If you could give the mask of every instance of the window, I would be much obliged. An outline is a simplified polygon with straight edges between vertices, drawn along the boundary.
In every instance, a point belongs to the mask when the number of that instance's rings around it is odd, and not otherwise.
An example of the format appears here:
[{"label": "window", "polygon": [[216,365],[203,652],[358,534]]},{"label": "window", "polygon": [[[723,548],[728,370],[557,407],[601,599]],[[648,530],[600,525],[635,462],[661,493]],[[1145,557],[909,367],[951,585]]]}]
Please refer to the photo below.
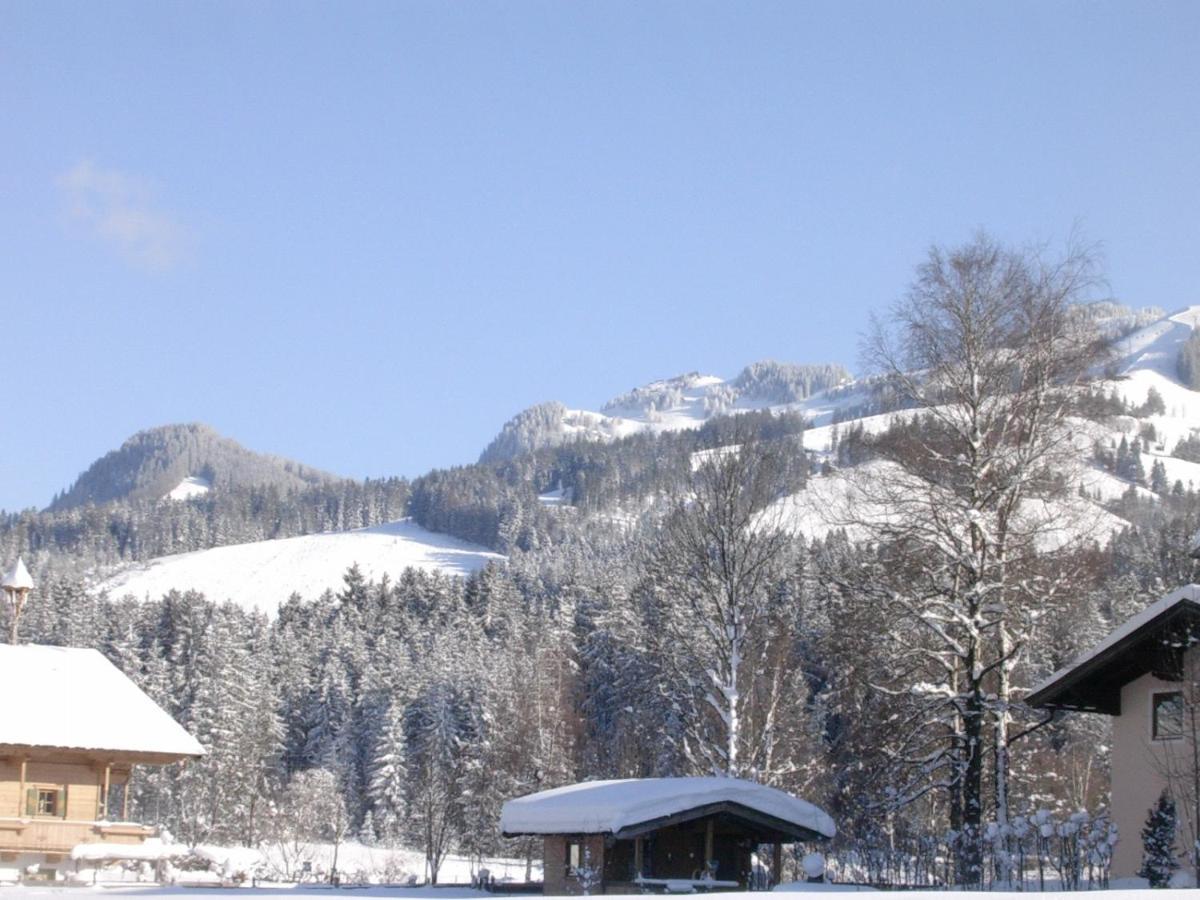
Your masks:
[{"label": "window", "polygon": [[63,818],[66,814],[66,787],[59,785],[35,785],[27,788],[25,803],[25,816],[52,817]]},{"label": "window", "polygon": [[58,816],[57,803],[57,790],[52,789],[38,788],[36,814],[46,816]]},{"label": "window", "polygon": [[566,865],[568,874],[574,874],[583,863],[582,843],[577,840],[568,840],[566,844]]},{"label": "window", "polygon": [[1169,740],[1183,737],[1183,702],[1182,693],[1178,691],[1167,692],[1156,693],[1152,694],[1152,739],[1157,740]]}]

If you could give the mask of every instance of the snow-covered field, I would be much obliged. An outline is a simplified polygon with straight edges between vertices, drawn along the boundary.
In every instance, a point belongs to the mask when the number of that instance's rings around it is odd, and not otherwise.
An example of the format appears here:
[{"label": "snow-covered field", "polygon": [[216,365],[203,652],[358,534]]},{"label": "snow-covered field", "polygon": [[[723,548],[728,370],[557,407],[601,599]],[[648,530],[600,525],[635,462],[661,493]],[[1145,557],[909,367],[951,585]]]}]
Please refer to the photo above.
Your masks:
[{"label": "snow-covered field", "polygon": [[[83,844],[75,848],[68,862],[57,864],[59,881],[34,885],[43,891],[59,885],[72,888],[100,886],[111,890],[126,888],[152,893],[171,888],[205,887],[214,888],[260,884],[273,889],[292,888],[327,891],[336,851],[337,871],[344,886],[421,886],[428,880],[423,853],[410,848],[369,846],[353,841],[344,842],[335,849],[332,844],[315,842],[267,842],[258,848],[199,844],[193,847],[153,839],[142,845]],[[451,854],[444,859],[438,871],[439,885],[465,885],[474,882],[483,868],[493,882],[523,883],[542,880],[539,842],[537,857],[529,859],[497,858],[478,859]],[[12,867],[0,867],[0,891],[6,882],[11,886],[17,875]],[[113,851],[129,855],[126,862],[113,862]],[[164,885],[154,884],[156,870]]]},{"label": "snow-covered field", "polygon": [[437,571],[449,575],[464,576],[504,557],[477,545],[427,530],[407,519],[376,527],[227,546],[159,558],[122,570],[100,583],[96,588],[114,597],[130,594],[139,599],[156,599],[172,589],[201,591],[212,601],[230,600],[242,607],[273,613],[294,591],[312,599],[327,588],[340,589],[344,572],[356,562],[366,578],[377,580],[386,574],[394,579],[407,567]]}]

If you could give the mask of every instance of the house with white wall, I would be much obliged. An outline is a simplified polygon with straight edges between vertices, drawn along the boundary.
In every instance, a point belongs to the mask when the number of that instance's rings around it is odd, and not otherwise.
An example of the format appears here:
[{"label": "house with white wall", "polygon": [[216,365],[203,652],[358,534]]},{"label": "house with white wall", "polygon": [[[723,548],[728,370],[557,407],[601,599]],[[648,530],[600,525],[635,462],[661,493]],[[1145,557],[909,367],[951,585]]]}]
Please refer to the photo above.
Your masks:
[{"label": "house with white wall", "polygon": [[1107,715],[1113,718],[1111,757],[1111,817],[1120,832],[1112,863],[1112,878],[1134,877],[1142,864],[1143,851],[1140,833],[1152,806],[1165,790],[1175,802],[1179,824],[1177,840],[1181,869],[1193,871],[1196,865],[1185,850],[1197,839],[1198,800],[1195,787],[1200,768],[1200,696],[1200,585],[1190,584],[1168,594],[1122,624],[1095,646],[1035,687],[1027,699],[1033,707]]}]

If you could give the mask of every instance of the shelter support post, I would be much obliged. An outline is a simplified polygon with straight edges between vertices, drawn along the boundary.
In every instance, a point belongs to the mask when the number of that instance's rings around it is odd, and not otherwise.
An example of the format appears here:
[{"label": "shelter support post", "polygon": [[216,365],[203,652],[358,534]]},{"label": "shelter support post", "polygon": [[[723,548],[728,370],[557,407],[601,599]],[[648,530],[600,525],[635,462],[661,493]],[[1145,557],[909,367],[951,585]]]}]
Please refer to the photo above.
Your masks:
[{"label": "shelter support post", "polygon": [[130,783],[132,778],[133,766],[131,765],[124,781],[122,796],[122,821],[129,822],[129,801]]},{"label": "shelter support post", "polygon": [[639,836],[634,839],[634,862],[635,876],[640,877],[645,876],[643,858],[644,851],[643,846],[643,838]]},{"label": "shelter support post", "polygon": [[706,820],[704,859],[704,864],[706,869],[714,858],[714,819],[710,817]]},{"label": "shelter support post", "polygon": [[19,774],[20,784],[17,799],[17,806],[16,815],[19,817],[25,813],[24,805],[26,801],[27,761],[27,757],[20,757]]},{"label": "shelter support post", "polygon": [[111,762],[106,762],[104,768],[102,792],[100,802],[101,818],[107,820],[109,813],[109,795],[111,784]]},{"label": "shelter support post", "polygon": [[781,883],[782,867],[782,843],[776,842],[773,846],[773,851],[771,875],[773,887]]}]

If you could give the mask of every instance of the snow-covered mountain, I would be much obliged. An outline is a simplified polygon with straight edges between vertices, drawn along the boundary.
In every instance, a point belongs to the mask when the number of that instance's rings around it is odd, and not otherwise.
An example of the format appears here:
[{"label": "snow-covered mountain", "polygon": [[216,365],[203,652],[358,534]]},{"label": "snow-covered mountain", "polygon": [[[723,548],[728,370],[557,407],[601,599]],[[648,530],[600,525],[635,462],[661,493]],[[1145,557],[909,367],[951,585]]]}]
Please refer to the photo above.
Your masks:
[{"label": "snow-covered mountain", "polygon": [[139,599],[156,599],[171,590],[198,590],[214,601],[230,600],[244,608],[273,613],[294,591],[312,599],[328,588],[337,590],[347,569],[356,563],[366,578],[378,580],[386,574],[393,580],[409,567],[462,576],[505,558],[476,545],[429,531],[407,520],[371,528],[225,546],[159,558],[123,569],[96,586],[113,597],[131,595]]},{"label": "snow-covered mountain", "polygon": [[[746,410],[796,411],[809,421],[802,442],[815,463],[835,463],[810,480],[806,490],[779,503],[788,527],[815,538],[838,526],[832,513],[846,493],[847,471],[836,466],[838,442],[852,430],[880,433],[898,416],[914,415],[918,410],[890,410],[878,384],[869,379],[855,381],[840,367],[761,363],[750,366],[732,380],[692,373],[648,384],[616,397],[597,411],[573,410],[560,403],[540,404],[515,416],[482,455],[482,462],[505,460],[521,453],[578,439],[612,440],[642,431],[662,432],[699,427],[715,415]],[[1064,508],[1041,512],[1101,540],[1130,524],[1107,507],[1129,492],[1151,502],[1159,497],[1148,477],[1157,469],[1159,490],[1175,485],[1200,487],[1200,392],[1185,383],[1178,364],[1191,347],[1200,347],[1200,309],[1197,305],[1146,323],[1147,314],[1123,311],[1102,322],[1116,338],[1114,359],[1098,375],[1096,390],[1126,406],[1122,414],[1071,420],[1078,457],[1077,483],[1081,490]],[[215,599],[231,599],[244,606],[273,611],[293,590],[308,596],[339,586],[345,569],[356,562],[367,577],[396,576],[407,566],[463,575],[502,557],[479,546],[423,529],[409,520],[372,528],[223,547],[161,558],[117,572],[99,586],[113,595],[157,596],[172,588],[200,590]],[[1115,459],[1121,444],[1138,447],[1143,478],[1102,458],[1109,451]],[[173,499],[195,496],[210,488],[200,476],[180,478],[165,494]],[[572,502],[560,485],[533,485],[543,494],[542,505],[560,508]],[[1191,438],[1198,443],[1194,460],[1176,449]],[[608,508],[597,515],[616,516],[623,511]]]},{"label": "snow-covered mountain", "polygon": [[[578,439],[613,440],[645,430],[668,431],[699,427],[714,415],[749,410],[793,411],[802,414],[809,424],[802,441],[816,462],[833,461],[839,437],[860,428],[867,433],[880,433],[898,416],[915,415],[919,410],[891,410],[878,382],[868,379],[854,380],[840,367],[759,363],[748,367],[733,380],[693,373],[650,383],[615,398],[596,411],[571,409],[556,401],[529,408],[512,419],[481,456],[481,462],[499,461],[530,450],[555,446]],[[1110,416],[1101,422],[1080,418],[1073,421],[1073,439],[1079,453],[1078,483],[1083,495],[1071,510],[1055,510],[1055,515],[1085,527],[1100,540],[1129,524],[1103,507],[1130,491],[1147,500],[1160,496],[1143,484],[1097,459],[1097,448],[1109,448],[1115,456],[1121,443],[1139,444],[1141,463],[1147,477],[1157,465],[1168,486],[1200,487],[1200,463],[1174,454],[1179,442],[1195,437],[1200,449],[1200,392],[1184,382],[1179,364],[1189,346],[1200,362],[1200,305],[1166,315],[1156,309],[1131,310],[1112,304],[1098,304],[1090,310],[1101,330],[1114,339],[1114,357],[1098,375],[1097,389],[1127,404],[1127,414]],[[810,536],[820,536],[837,526],[829,512],[844,491],[843,474],[836,471],[813,479],[808,489],[783,503],[789,526]]]},{"label": "snow-covered mountain", "polygon": [[481,462],[499,462],[523,453],[579,439],[615,440],[644,430],[664,431],[696,428],[715,415],[739,411],[802,406],[809,397],[852,381],[849,371],[836,364],[802,365],[765,361],[749,365],[731,381],[695,372],[653,382],[633,389],[605,403],[599,411],[572,409],[553,401],[532,406],[513,417],[479,457]]},{"label": "snow-covered mountain", "polygon": [[284,490],[337,481],[336,476],[280,457],[251,451],[202,423],[162,426],[138,432],[123,443],[121,447],[104,455],[83,472],[68,490],[54,498],[48,509],[58,510],[125,499],[133,500],[184,499],[229,485],[252,487],[274,486]]}]

